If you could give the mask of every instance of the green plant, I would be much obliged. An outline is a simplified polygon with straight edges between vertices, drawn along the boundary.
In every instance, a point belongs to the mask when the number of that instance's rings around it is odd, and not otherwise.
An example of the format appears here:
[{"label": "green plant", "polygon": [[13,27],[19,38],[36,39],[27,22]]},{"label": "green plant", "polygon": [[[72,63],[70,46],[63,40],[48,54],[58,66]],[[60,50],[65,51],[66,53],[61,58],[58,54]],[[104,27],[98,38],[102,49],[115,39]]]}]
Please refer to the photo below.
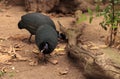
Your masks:
[{"label": "green plant", "polygon": [[[96,7],[96,13],[97,11],[96,17],[103,16],[104,18],[104,20],[99,24],[106,30],[108,30],[108,27],[110,31],[109,40],[109,46],[110,46],[114,45],[115,41],[115,38],[117,34],[118,26],[120,23],[120,10],[116,10],[115,7],[115,6],[119,6],[120,2],[120,0],[109,0],[109,3],[107,7],[102,11],[100,11],[100,7],[98,4]],[[88,12],[90,15],[90,19],[89,20],[91,24],[93,18],[93,14],[91,10],[89,9],[88,8]]]},{"label": "green plant", "polygon": [[6,73],[4,71],[0,71],[0,77],[4,75]]},{"label": "green plant", "polygon": [[85,14],[81,14],[79,19],[78,17],[78,21],[77,19],[76,23],[79,24],[87,20],[87,18]]},{"label": "green plant", "polygon": [[9,77],[13,77],[15,74],[15,72],[9,72],[8,75],[9,73]]}]

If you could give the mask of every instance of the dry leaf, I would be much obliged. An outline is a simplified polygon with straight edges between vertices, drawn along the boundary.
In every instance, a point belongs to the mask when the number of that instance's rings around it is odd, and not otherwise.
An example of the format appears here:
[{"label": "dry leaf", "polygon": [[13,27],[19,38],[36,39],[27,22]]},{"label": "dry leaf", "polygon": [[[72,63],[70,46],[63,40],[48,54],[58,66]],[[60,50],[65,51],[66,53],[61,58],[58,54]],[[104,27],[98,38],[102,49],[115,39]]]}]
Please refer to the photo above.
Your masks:
[{"label": "dry leaf", "polygon": [[105,45],[99,45],[100,48],[107,48],[109,46]]},{"label": "dry leaf", "polygon": [[68,70],[62,70],[64,71],[60,71],[59,74],[62,75],[67,75],[68,74]]},{"label": "dry leaf", "polygon": [[21,51],[23,49],[19,48],[15,48],[15,51]]},{"label": "dry leaf", "polygon": [[0,37],[0,40],[1,42],[7,40],[7,38],[5,37]]},{"label": "dry leaf", "polygon": [[52,54],[55,55],[53,54],[61,55],[65,55],[66,53],[65,54],[65,49],[63,48],[56,48]]},{"label": "dry leaf", "polygon": [[25,61],[29,59],[25,57],[23,57],[18,53],[16,53],[16,51],[14,47],[10,46],[10,48],[8,52],[13,59],[16,58],[21,61]]},{"label": "dry leaf", "polygon": [[19,60],[21,61],[25,61],[29,59],[27,57],[23,57],[18,53],[14,52],[15,57]]},{"label": "dry leaf", "polygon": [[35,49],[32,51],[32,52],[36,54],[39,54],[39,50]]},{"label": "dry leaf", "polygon": [[34,66],[38,65],[38,59],[35,59],[30,61],[29,65]]},{"label": "dry leaf", "polygon": [[19,48],[24,47],[20,44],[16,43],[14,46],[14,48]]},{"label": "dry leaf", "polygon": [[84,48],[87,49],[89,47],[86,45],[80,45]]},{"label": "dry leaf", "polygon": [[8,52],[9,54],[13,54],[15,51],[15,50],[12,46],[11,44]]},{"label": "dry leaf", "polygon": [[55,51],[58,52],[66,50],[63,48],[56,48]]},{"label": "dry leaf", "polygon": [[98,50],[100,48],[96,46],[89,48],[92,50]]},{"label": "dry leaf", "polygon": [[58,61],[57,60],[49,59],[48,61],[54,65],[58,64]]},{"label": "dry leaf", "polygon": [[7,55],[0,55],[0,63],[5,63],[12,59],[11,56]]},{"label": "dry leaf", "polygon": [[95,46],[95,43],[94,43],[90,41],[89,41],[87,46],[91,47],[89,46]]}]

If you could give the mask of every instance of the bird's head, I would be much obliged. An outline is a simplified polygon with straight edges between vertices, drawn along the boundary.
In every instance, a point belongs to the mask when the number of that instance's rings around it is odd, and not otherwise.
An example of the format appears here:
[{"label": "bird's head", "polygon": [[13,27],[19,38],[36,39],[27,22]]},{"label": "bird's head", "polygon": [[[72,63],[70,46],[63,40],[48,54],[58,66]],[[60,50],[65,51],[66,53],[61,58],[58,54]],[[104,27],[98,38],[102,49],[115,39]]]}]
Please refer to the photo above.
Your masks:
[{"label": "bird's head", "polygon": [[19,29],[23,29],[24,27],[24,23],[21,21],[19,21],[18,26]]},{"label": "bird's head", "polygon": [[40,48],[39,48],[41,52],[42,53],[47,54],[51,53],[49,51],[49,44],[47,42],[43,42],[40,46]]}]

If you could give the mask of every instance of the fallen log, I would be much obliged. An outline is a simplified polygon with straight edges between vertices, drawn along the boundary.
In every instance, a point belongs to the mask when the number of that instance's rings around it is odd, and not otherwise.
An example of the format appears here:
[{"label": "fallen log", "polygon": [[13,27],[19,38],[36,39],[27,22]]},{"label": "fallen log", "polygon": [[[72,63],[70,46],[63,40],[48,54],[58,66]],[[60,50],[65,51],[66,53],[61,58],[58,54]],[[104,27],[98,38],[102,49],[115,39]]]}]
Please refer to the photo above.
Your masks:
[{"label": "fallen log", "polygon": [[68,40],[66,48],[66,53],[67,51],[68,56],[74,63],[83,73],[86,77],[88,79],[120,79],[120,53],[119,53],[116,51],[110,48],[109,48],[98,50],[94,53],[91,51],[84,48],[78,40],[78,37],[80,37],[83,30],[82,28],[78,28],[80,27],[84,27],[84,25],[81,25],[78,27],[75,26],[68,29],[67,29],[62,25],[60,23],[59,21],[60,27],[61,32],[65,34]]}]

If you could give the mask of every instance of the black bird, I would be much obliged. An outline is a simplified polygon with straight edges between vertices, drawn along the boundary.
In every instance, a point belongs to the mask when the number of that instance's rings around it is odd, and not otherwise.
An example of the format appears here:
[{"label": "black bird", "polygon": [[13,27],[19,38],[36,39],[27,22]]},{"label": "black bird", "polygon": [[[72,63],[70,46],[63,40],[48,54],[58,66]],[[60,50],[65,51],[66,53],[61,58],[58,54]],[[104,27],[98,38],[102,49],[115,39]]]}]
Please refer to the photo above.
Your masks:
[{"label": "black bird", "polygon": [[44,59],[46,54],[50,54],[56,47],[58,43],[58,39],[56,38],[58,38],[57,33],[55,30],[56,29],[53,29],[50,25],[47,24],[40,26],[37,31],[36,33],[35,40],[37,46],[41,52],[44,56]]},{"label": "black bird", "polygon": [[[29,37],[29,43],[32,36],[32,35],[35,35],[38,28],[41,27],[41,25],[47,24],[56,30],[56,28],[54,22],[51,20],[50,17],[47,16],[40,13],[28,13],[28,14],[26,14],[21,17],[21,20],[19,21],[18,26],[19,29],[25,29],[29,31],[31,35],[30,35],[30,37]],[[58,31],[57,31],[58,32]],[[58,33],[59,34],[59,33]]]}]

